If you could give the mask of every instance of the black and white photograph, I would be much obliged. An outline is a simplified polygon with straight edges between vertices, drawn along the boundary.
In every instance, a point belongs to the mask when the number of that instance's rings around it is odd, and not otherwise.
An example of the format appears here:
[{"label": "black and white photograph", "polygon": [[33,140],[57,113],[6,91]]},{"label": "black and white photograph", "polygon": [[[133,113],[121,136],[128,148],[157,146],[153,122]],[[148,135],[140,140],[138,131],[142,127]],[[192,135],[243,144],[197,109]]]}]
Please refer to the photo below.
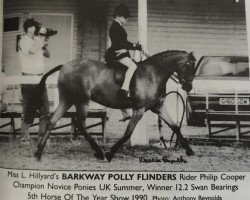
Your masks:
[{"label": "black and white photograph", "polygon": [[6,169],[56,170],[147,171],[246,172],[250,172],[250,122],[250,87],[247,30],[247,14],[246,9],[247,1],[240,0],[21,0],[2,0],[1,73],[0,167]]},{"label": "black and white photograph", "polygon": [[246,0],[0,0],[0,49],[1,71],[0,87],[1,91],[0,108],[0,200],[25,200],[29,199],[48,200],[222,200],[249,199],[250,167],[250,83],[249,58],[250,2]]}]

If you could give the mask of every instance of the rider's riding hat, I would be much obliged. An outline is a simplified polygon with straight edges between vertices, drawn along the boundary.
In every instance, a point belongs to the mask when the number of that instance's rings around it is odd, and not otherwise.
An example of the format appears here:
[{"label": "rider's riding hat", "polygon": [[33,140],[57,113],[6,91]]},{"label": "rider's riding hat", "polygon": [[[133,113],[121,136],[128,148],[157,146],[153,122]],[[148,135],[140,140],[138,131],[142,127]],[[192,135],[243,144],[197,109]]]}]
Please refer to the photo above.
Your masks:
[{"label": "rider's riding hat", "polygon": [[128,7],[123,4],[121,4],[117,6],[116,7],[114,10],[113,17],[119,16],[123,16],[125,18],[131,17],[130,12]]}]

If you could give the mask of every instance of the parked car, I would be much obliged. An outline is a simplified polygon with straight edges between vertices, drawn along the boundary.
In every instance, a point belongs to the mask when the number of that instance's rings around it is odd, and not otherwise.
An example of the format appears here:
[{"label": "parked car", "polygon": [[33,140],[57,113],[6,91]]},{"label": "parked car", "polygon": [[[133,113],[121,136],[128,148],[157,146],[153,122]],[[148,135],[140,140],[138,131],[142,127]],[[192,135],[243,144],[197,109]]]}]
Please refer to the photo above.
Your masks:
[{"label": "parked car", "polygon": [[[187,125],[204,125],[205,121],[205,114],[207,106],[212,110],[216,111],[231,112],[236,110],[236,104],[239,111],[250,111],[250,88],[249,65],[249,61],[248,57],[236,56],[203,56],[198,62],[196,68],[196,74],[193,83],[193,89],[187,95],[186,103],[187,107],[187,113],[186,111],[187,121]],[[238,98],[234,98],[237,93]]]}]

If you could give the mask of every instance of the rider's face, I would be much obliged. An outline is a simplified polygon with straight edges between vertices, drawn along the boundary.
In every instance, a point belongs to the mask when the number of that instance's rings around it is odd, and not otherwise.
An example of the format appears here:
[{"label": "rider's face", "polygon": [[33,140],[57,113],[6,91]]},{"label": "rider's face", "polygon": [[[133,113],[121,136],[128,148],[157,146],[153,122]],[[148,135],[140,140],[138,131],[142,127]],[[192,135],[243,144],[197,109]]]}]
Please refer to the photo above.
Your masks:
[{"label": "rider's face", "polygon": [[120,17],[120,21],[122,24],[126,24],[128,20],[129,19],[122,16]]}]

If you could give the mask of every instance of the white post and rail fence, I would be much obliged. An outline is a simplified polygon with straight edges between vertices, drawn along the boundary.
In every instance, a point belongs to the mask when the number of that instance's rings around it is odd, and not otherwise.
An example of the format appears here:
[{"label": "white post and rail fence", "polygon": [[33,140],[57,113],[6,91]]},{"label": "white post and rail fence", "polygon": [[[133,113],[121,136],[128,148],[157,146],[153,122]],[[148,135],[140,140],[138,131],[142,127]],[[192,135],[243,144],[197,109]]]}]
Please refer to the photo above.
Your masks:
[{"label": "white post and rail fence", "polygon": [[[140,43],[146,51],[147,49],[147,0],[138,0],[138,38]],[[131,137],[131,144],[132,146],[137,145],[148,145],[149,143],[149,134],[147,131],[147,119],[146,115],[144,115],[137,125]]]}]

